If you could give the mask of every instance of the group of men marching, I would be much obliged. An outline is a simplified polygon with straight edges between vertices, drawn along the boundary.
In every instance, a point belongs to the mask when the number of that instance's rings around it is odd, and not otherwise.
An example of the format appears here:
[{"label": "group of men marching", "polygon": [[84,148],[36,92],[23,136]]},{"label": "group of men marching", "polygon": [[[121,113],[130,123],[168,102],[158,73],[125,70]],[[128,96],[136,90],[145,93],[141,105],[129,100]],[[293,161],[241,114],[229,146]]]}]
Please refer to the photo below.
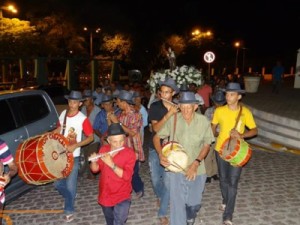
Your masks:
[{"label": "group of men marching", "polygon": [[[213,94],[211,101],[219,104],[210,111],[211,119],[197,111],[200,101],[192,91],[181,92],[174,80],[168,77],[159,83],[159,98],[151,104],[146,113],[149,117],[144,123],[150,122],[152,135],[149,145],[149,155],[148,159],[153,189],[157,198],[158,216],[161,225],[193,225],[200,209],[207,176],[205,161],[208,156],[217,161],[220,186],[222,197],[222,202],[219,209],[223,211],[222,224],[228,225],[232,224],[238,184],[241,173],[242,167],[233,166],[219,154],[226,139],[241,139],[253,137],[257,134],[257,128],[252,114],[249,109],[240,103],[244,90],[242,90],[239,83],[228,83],[225,89],[219,90]],[[146,161],[143,149],[143,117],[134,99],[141,96],[125,90],[119,91],[117,95],[111,95],[101,94],[101,108],[93,103],[95,96],[93,92],[86,89],[83,93],[79,91],[72,91],[64,97],[68,100],[68,108],[61,113],[59,117],[58,127],[53,132],[62,134],[70,141],[66,149],[74,154],[74,166],[70,175],[66,178],[54,182],[55,187],[64,199],[64,221],[71,222],[74,218],[80,151],[85,151],[87,159],[91,158],[90,167],[90,178],[100,172],[98,202],[101,207],[108,225],[118,225],[125,224],[128,216],[131,202],[132,190],[139,199],[144,196],[144,184],[139,174],[140,163]],[[183,147],[188,159],[186,167],[177,172],[165,169],[174,164],[162,150],[165,145],[171,142],[178,143]],[[175,102],[174,96],[179,96]]]}]

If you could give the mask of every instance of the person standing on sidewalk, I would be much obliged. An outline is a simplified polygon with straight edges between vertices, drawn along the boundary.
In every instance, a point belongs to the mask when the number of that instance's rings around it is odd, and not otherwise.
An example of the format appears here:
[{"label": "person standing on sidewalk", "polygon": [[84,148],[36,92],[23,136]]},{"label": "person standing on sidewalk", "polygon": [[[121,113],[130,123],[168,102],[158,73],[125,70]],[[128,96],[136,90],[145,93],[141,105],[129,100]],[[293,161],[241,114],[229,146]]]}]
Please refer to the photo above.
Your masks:
[{"label": "person standing on sidewalk", "polygon": [[[59,117],[58,126],[53,132],[63,134],[69,141],[66,151],[73,152],[74,161],[74,165],[72,170],[69,176],[63,179],[54,182],[54,186],[63,197],[64,199],[64,218],[65,222],[69,222],[73,221],[75,208],[74,210],[75,201],[77,190],[77,183],[79,164],[80,148],[90,143],[94,140],[93,133],[93,129],[91,124],[89,120],[79,109],[85,99],[82,97],[82,93],[79,91],[74,91],[74,90],[70,92],[70,95],[65,95],[65,97],[68,101],[68,109],[62,112]],[[83,132],[86,138],[82,140]]]},{"label": "person standing on sidewalk", "polygon": [[[158,217],[160,221],[161,225],[165,225],[170,224],[167,217],[170,198],[170,191],[169,172],[166,172],[164,167],[161,164],[161,156],[154,146],[153,141],[150,141],[149,146],[149,164],[153,189],[155,194],[158,199],[159,210],[158,211]],[[154,136],[163,126],[171,116],[177,113],[177,107],[174,105],[167,102],[172,102],[173,96],[179,92],[179,88],[177,86],[175,81],[171,78],[167,78],[164,82],[159,82],[160,86],[160,97],[168,101],[159,100],[152,103],[149,110],[149,120],[152,126],[152,135]],[[168,139],[165,140],[161,139],[161,144],[167,143]]]},{"label": "person standing on sidewalk", "polygon": [[142,142],[140,134],[140,129],[142,129],[142,115],[134,109],[133,105],[135,104],[133,101],[133,95],[130,91],[121,90],[117,98],[117,106],[121,109],[121,113],[117,116],[113,113],[109,113],[107,116],[109,121],[111,121],[107,123],[120,123],[124,130],[128,135],[125,140],[125,144],[129,147],[133,148],[136,154],[136,161],[134,169],[134,172],[132,180],[132,186],[137,198],[143,197],[144,193],[144,184],[139,174],[140,162],[145,162],[144,150],[143,152]]},{"label": "person standing on sidewalk", "polygon": [[[160,139],[169,137],[172,141],[177,142],[182,145],[188,159],[187,162],[187,168],[183,169],[179,172],[169,172],[170,180],[170,219],[171,225],[194,225],[197,214],[201,208],[202,196],[205,187],[206,177],[205,165],[204,165],[203,161],[209,151],[211,143],[215,140],[212,131],[210,121],[203,115],[196,112],[199,102],[195,97],[194,92],[180,92],[179,105],[180,113],[173,115],[156,134],[153,139],[154,145],[160,157],[160,162],[165,167],[171,166],[171,163],[162,153],[162,147]],[[179,166],[174,162],[174,160],[172,165]]]},{"label": "person standing on sidewalk", "polygon": [[[223,159],[219,154],[222,145],[228,137],[241,139],[248,138],[258,135],[255,121],[251,112],[247,107],[243,106],[239,102],[242,97],[242,93],[246,93],[241,88],[239,83],[229,82],[223,91],[226,92],[226,105],[219,107],[215,110],[212,121],[212,129],[214,134],[217,138],[215,149],[217,152],[217,161],[219,173],[221,194],[223,199],[220,208],[223,212],[223,216],[222,217],[224,225],[232,225],[232,221],[236,198],[239,179],[242,171],[242,167],[235,167]],[[218,135],[217,128],[218,124],[220,128],[219,134]],[[239,115],[240,109],[241,111],[240,117]],[[240,120],[236,121],[238,117]],[[236,123],[237,124],[235,129],[234,129]],[[247,126],[248,130],[245,129]]]},{"label": "person standing on sidewalk", "polygon": [[[89,167],[94,174],[100,171],[98,203],[101,205],[107,225],[121,225],[125,224],[128,216],[131,200],[132,184],[131,184],[134,166],[136,161],[136,157],[133,149],[125,145],[125,133],[122,127],[119,123],[112,123],[108,129],[108,136],[107,140],[109,144],[101,147],[98,153],[104,155],[99,159],[93,159]],[[110,152],[122,147],[125,149],[110,154]],[[97,153],[93,153],[90,157],[96,157]]]},{"label": "person standing on sidewalk", "polygon": [[[0,225],[2,224],[2,216],[4,208],[5,202],[5,194],[4,190],[7,184],[10,182],[11,178],[17,174],[18,169],[14,159],[10,151],[8,146],[5,141],[0,138]],[[4,173],[4,166],[8,166],[9,170],[8,172]]]},{"label": "person standing on sidewalk", "polygon": [[[83,93],[83,98],[85,98],[84,102],[83,103],[83,107],[81,108],[81,112],[86,116],[87,116],[92,126],[93,126],[95,119],[96,115],[101,111],[100,107],[99,107],[94,103],[94,99],[96,99],[93,95],[93,94],[92,90],[84,90]],[[82,148],[82,150],[84,153],[85,160],[88,162],[88,157],[91,153],[96,152],[98,152],[100,145],[100,139],[96,134],[94,129],[94,141],[87,145]],[[87,163],[86,163],[87,167],[83,169],[86,170],[81,172],[87,172],[87,179],[96,179],[95,175],[91,173],[90,168],[89,170]]]},{"label": "person standing on sidewalk", "polygon": [[274,93],[279,94],[284,76],[284,68],[281,63],[282,62],[278,60],[276,63],[276,64],[272,69],[272,86],[273,84],[272,93]]}]

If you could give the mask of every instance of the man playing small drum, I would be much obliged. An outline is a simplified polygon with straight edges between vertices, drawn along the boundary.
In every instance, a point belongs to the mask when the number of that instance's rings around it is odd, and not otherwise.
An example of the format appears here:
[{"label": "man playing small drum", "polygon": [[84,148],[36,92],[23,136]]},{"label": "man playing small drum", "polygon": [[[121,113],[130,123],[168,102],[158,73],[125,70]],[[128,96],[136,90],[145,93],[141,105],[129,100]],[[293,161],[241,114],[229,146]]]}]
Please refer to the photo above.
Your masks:
[{"label": "man playing small drum", "polygon": [[[251,111],[246,107],[241,105],[239,101],[242,97],[242,93],[246,92],[240,89],[240,83],[229,83],[223,91],[226,92],[226,100],[227,104],[216,109],[212,121],[212,129],[216,137],[217,134],[217,125],[219,125],[220,129],[215,148],[218,153],[222,150],[221,147],[226,139],[231,138],[228,140],[237,139],[241,139],[253,137],[257,134],[257,128]],[[235,205],[238,183],[241,173],[242,167],[233,166],[222,158],[219,153],[217,155],[217,159],[220,181],[220,185],[223,201],[219,209],[223,211],[223,225],[232,225],[232,219]],[[245,127],[249,128],[246,132]]]},{"label": "man playing small drum", "polygon": [[163,147],[159,139],[168,137],[172,140],[182,145],[188,157],[186,169],[182,168],[182,172],[170,172],[170,219],[171,225],[182,225],[184,224],[193,225],[198,212],[201,207],[202,194],[204,190],[206,179],[205,165],[202,161],[206,156],[210,148],[210,144],[215,140],[211,128],[210,123],[205,116],[195,112],[197,109],[199,102],[196,100],[193,92],[182,92],[179,101],[179,108],[181,112],[173,115],[156,134],[153,139],[155,147],[159,155],[160,163],[165,167],[172,165],[180,168],[180,162],[170,162],[167,157],[164,156],[162,151]]},{"label": "man playing small drum", "polygon": [[[158,217],[160,221],[160,225],[168,225],[169,221],[167,217],[168,216],[168,212],[170,197],[170,187],[169,177],[163,166],[161,166],[159,157],[152,141],[149,141],[149,163],[151,178],[153,189],[155,194],[158,199]],[[169,77],[168,76],[164,82],[161,81],[159,82],[160,86],[159,92],[160,96],[164,100],[159,100],[152,103],[149,110],[149,120],[152,126],[152,136],[154,136],[156,132],[160,130],[169,118],[177,112],[177,107],[175,104],[171,104],[172,102],[173,96],[179,92],[179,89],[176,84],[175,80]],[[162,144],[165,141],[161,139]]]}]

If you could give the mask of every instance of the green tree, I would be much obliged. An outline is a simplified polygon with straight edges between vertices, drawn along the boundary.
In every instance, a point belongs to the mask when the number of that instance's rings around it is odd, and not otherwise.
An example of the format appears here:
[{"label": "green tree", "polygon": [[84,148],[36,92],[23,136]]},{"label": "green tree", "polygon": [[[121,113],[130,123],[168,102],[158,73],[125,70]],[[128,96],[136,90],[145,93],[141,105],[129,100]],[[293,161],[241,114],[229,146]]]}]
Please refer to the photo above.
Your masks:
[{"label": "green tree", "polygon": [[40,20],[36,20],[33,22],[36,26],[36,28],[40,36],[41,43],[45,46],[44,50],[40,49],[40,54],[44,55],[61,56],[65,56],[69,55],[71,51],[76,55],[80,55],[87,54],[86,50],[84,47],[85,40],[78,32],[74,23],[70,20],[65,17],[61,14],[54,14],[44,18]]},{"label": "green tree", "polygon": [[34,51],[35,47],[35,43],[38,39],[38,34],[35,26],[30,26],[29,21],[23,21],[15,18],[11,19],[5,18],[0,19],[0,50],[1,48],[0,55],[1,57],[24,56],[30,54]]},{"label": "green tree", "polygon": [[132,48],[132,42],[130,37],[131,36],[119,33],[118,33],[113,36],[109,35],[105,35],[103,39],[102,49],[104,52],[104,54],[109,55],[112,59],[123,60],[123,61],[127,59],[127,61]]}]

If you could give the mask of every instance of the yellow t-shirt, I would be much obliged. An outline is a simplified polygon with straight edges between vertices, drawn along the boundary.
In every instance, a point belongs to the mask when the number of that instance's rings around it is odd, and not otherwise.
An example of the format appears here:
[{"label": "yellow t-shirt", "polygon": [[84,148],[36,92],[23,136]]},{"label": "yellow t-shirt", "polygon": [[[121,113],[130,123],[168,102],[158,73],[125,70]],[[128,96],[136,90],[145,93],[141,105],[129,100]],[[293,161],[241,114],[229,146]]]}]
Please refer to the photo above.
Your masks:
[{"label": "yellow t-shirt", "polygon": [[[219,124],[220,131],[217,140],[215,148],[218,152],[220,150],[222,145],[226,139],[230,137],[230,132],[234,127],[239,111],[239,109],[234,111],[229,109],[228,105],[227,105],[216,108],[213,116],[212,123],[213,124]],[[253,116],[251,112],[247,107],[243,106],[242,105],[242,110],[240,118],[238,123],[237,124],[236,130],[240,133],[244,133],[246,126],[248,129],[252,129],[256,127],[256,124],[254,120]]]}]

